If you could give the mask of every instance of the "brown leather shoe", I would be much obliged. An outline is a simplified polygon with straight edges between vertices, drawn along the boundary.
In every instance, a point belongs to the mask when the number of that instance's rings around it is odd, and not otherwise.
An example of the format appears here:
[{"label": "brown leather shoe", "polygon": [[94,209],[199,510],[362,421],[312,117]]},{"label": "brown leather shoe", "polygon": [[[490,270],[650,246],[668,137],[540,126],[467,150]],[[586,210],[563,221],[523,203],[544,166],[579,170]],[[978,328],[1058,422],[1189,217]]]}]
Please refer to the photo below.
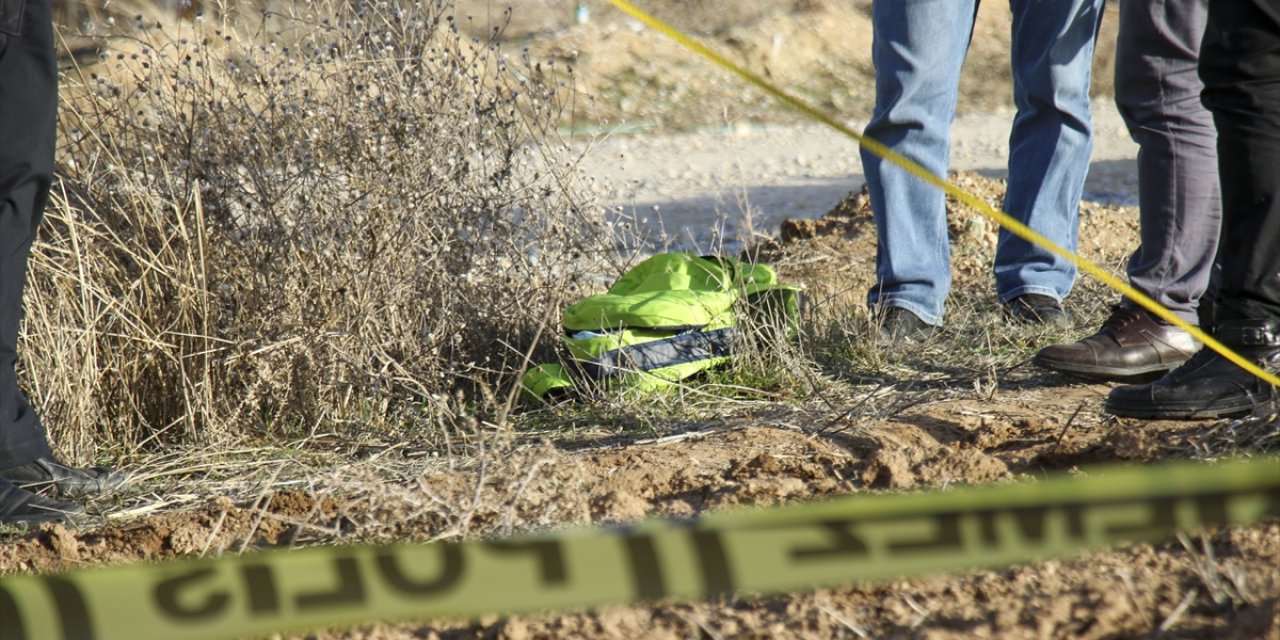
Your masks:
[{"label": "brown leather shoe", "polygon": [[1185,362],[1203,346],[1186,331],[1174,326],[1161,323],[1144,310],[1123,304],[1115,306],[1099,332],[1073,343],[1054,345],[1042,349],[1032,360],[1035,364],[1049,370],[1090,377],[1117,379],[1131,378],[1169,371]]}]

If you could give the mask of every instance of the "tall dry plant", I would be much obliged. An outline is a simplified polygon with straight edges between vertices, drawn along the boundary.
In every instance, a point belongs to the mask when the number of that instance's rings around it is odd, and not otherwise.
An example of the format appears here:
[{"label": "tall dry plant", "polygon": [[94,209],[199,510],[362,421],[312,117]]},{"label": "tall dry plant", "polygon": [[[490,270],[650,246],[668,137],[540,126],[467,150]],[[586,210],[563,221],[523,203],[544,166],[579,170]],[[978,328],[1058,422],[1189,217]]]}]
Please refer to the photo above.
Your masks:
[{"label": "tall dry plant", "polygon": [[554,124],[572,96],[534,61],[507,54],[490,41],[460,35],[447,0],[413,2],[317,0],[180,22],[141,15],[103,38],[98,62],[64,73],[59,156],[62,179],[41,232],[29,282],[24,350],[28,382],[56,442],[76,458],[117,455],[170,443],[203,443],[262,433],[294,435],[353,426],[374,429],[421,424],[420,415],[455,415],[460,392],[485,390],[473,412],[499,412],[530,345],[553,336],[557,315],[580,281],[612,256],[615,239],[601,212],[578,196],[574,159],[556,142]]}]

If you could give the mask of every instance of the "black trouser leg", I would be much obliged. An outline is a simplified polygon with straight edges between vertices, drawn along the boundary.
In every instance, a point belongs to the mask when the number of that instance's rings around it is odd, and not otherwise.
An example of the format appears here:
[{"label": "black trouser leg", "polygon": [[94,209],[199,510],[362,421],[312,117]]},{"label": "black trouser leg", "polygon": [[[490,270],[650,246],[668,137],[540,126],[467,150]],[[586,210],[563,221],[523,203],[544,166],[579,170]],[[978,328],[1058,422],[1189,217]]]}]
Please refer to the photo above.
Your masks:
[{"label": "black trouser leg", "polygon": [[57,76],[51,22],[50,0],[0,0],[0,469],[8,469],[49,454],[48,440],[37,416],[19,388],[16,380],[17,342],[29,252],[48,197],[53,171],[57,94]]},{"label": "black trouser leg", "polygon": [[1212,0],[1209,4],[1209,23],[1201,53],[1200,72],[1205,88],[1202,101],[1213,114],[1218,133],[1219,162],[1223,204],[1223,229],[1219,255],[1222,271],[1216,314],[1219,320],[1280,320],[1280,4],[1273,0]]}]

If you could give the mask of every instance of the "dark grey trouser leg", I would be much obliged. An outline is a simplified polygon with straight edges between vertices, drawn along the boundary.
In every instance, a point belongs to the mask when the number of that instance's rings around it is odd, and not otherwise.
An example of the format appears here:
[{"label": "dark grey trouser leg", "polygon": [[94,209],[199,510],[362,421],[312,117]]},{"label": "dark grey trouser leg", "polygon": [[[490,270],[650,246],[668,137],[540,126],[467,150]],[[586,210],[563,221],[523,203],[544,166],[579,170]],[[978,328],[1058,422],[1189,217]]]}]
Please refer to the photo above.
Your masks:
[{"label": "dark grey trouser leg", "polygon": [[1203,87],[1196,70],[1206,22],[1209,0],[1121,0],[1115,70],[1116,103],[1133,139],[1139,144],[1140,245],[1128,261],[1128,275],[1132,285],[1188,322],[1197,323],[1197,308],[1209,287],[1219,238],[1221,207],[1214,120],[1199,98]]},{"label": "dark grey trouser leg", "polygon": [[49,454],[49,445],[38,417],[19,388],[16,379],[17,343],[28,257],[47,200],[53,173],[57,95],[57,79],[49,0],[0,0],[0,469],[9,469]]}]

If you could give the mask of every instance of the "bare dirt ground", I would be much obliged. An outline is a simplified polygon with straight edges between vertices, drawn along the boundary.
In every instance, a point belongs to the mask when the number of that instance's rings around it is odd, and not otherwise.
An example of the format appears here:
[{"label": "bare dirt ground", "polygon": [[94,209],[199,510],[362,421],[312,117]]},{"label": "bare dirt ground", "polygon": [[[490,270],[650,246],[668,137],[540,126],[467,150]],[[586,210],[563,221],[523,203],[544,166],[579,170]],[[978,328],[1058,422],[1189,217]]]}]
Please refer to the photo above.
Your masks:
[{"label": "bare dirt ground", "polygon": [[[57,526],[0,539],[0,573],[59,571],[91,566],[221,554],[337,539],[378,541],[500,534],[567,525],[629,523],[648,517],[688,517],[723,508],[786,503],[830,496],[1009,481],[1103,463],[1218,458],[1280,449],[1280,430],[1275,413],[1235,421],[1130,421],[1102,414],[1100,402],[1112,385],[1050,375],[1028,364],[1034,349],[1062,336],[1004,327],[993,310],[988,271],[995,230],[972,213],[954,212],[956,297],[974,298],[953,315],[945,338],[912,354],[876,353],[852,334],[849,359],[818,353],[820,381],[804,393],[783,387],[736,400],[691,398],[692,411],[619,423],[599,409],[564,410],[541,422],[537,411],[511,434],[486,436],[484,424],[463,440],[493,443],[493,452],[463,461],[407,437],[354,445],[339,432],[316,434],[294,458],[248,449],[208,457],[206,466],[157,460],[137,461],[137,480],[107,508],[118,515],[83,530]],[[993,571],[980,571],[769,597],[742,596],[711,602],[669,602],[469,621],[388,623],[308,634],[317,638],[1131,638],[1280,638],[1280,522],[1268,523]],[[818,318],[856,316],[871,275],[874,239],[865,200],[856,196],[858,167],[853,157],[819,177],[826,190],[804,183],[805,159],[781,158],[730,189],[727,197],[714,171],[682,154],[684,164],[660,162],[671,149],[695,149],[712,158],[726,136],[763,145],[777,136],[818,135],[782,116],[784,128],[756,127],[763,105],[740,130],[713,120],[679,123],[696,129],[607,138],[587,145],[584,168],[596,171],[602,202],[635,211],[705,207],[678,224],[704,224],[717,211],[741,222],[743,211],[790,202],[792,207],[733,237],[779,268],[784,280],[805,285]],[[814,44],[793,56],[865,71],[866,20],[848,28],[859,8],[816,1],[796,11],[762,10],[702,30],[742,50],[778,51],[804,40]],[[582,29],[569,28],[558,12],[520,18],[521,38],[580,60],[579,79],[604,95],[605,73],[642,79],[674,57],[658,39],[598,10]],[[1128,144],[1105,116],[1107,136],[1091,200],[1081,212],[1084,256],[1118,271],[1137,238]],[[979,127],[958,132],[961,167],[981,172],[958,175],[958,184],[998,203],[1001,135]],[[1114,295],[1083,282],[1072,300],[1081,332],[1098,321]],[[726,77],[696,83],[697,71],[669,89],[687,95],[725,96],[737,86]],[[684,98],[671,94],[668,104],[608,106],[634,122],[660,118]],[[981,104],[969,119],[996,127],[1008,114]],[[978,34],[999,33],[1004,18],[998,9],[984,11]],[[811,170],[820,174],[850,150],[811,157]],[[958,344],[970,344],[981,356],[957,361],[944,354]],[[626,158],[620,167],[591,159],[600,149]],[[312,456],[336,464],[324,473],[306,471]],[[179,476],[207,477],[209,484],[170,481]],[[676,68],[699,69],[699,62],[681,57]],[[1000,76],[995,63],[973,73]],[[985,45],[975,60],[997,58]],[[624,174],[640,186],[619,184]]]}]

